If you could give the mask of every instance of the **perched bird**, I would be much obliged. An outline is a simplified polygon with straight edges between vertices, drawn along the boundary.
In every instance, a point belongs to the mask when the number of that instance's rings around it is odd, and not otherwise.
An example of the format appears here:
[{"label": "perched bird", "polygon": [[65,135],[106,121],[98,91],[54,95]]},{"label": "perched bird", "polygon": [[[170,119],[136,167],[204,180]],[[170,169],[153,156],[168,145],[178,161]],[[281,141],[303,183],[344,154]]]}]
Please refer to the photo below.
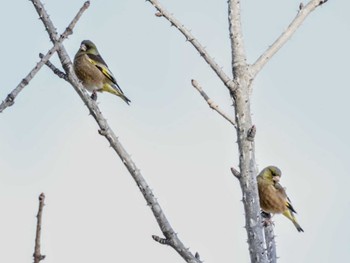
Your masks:
[{"label": "perched bird", "polygon": [[294,215],[296,212],[291,203],[283,187],[279,183],[281,176],[281,170],[274,166],[268,166],[261,171],[257,178],[258,187],[260,203],[260,206],[263,211],[267,213],[278,214],[282,214],[292,221],[295,226],[299,232],[305,232],[298,223]]},{"label": "perched bird", "polygon": [[84,40],[81,44],[79,49],[75,56],[73,66],[77,77],[81,80],[83,85],[88,91],[92,92],[91,98],[95,100],[97,99],[96,91],[102,92],[103,91],[109,92],[116,95],[120,97],[129,105],[130,100],[125,96],[122,90],[119,86],[115,78],[105,62],[102,58],[93,42],[89,40]]}]

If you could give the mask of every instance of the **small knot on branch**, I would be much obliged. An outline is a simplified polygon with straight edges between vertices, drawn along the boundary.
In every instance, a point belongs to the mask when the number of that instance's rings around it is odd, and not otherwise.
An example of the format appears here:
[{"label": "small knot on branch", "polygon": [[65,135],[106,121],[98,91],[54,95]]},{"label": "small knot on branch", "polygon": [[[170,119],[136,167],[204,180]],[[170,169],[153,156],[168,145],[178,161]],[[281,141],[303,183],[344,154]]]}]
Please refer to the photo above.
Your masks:
[{"label": "small knot on branch", "polygon": [[38,254],[40,255],[38,255],[34,253],[33,255],[34,259],[34,262],[40,262],[40,261],[45,259],[46,256],[44,255]]},{"label": "small knot on branch", "polygon": [[15,97],[10,93],[11,94],[8,94],[5,100],[6,103],[10,106],[11,106],[15,103],[14,102]]},{"label": "small knot on branch", "polygon": [[107,136],[107,130],[103,129],[99,129],[101,130],[98,130],[98,133],[102,136]]},{"label": "small knot on branch", "polygon": [[300,11],[304,8],[304,4],[301,2],[299,5],[299,11]]},{"label": "small knot on branch", "polygon": [[165,245],[170,245],[170,241],[168,239],[164,238],[162,238],[156,235],[152,235],[153,240],[154,240],[159,243]]},{"label": "small knot on branch", "polygon": [[155,12],[155,16],[160,17],[164,16],[163,15],[161,12],[157,12],[156,14]]},{"label": "small knot on branch", "polygon": [[323,5],[325,3],[329,1],[327,0],[321,0],[319,3],[319,5]]},{"label": "small knot on branch", "polygon": [[63,37],[61,38],[66,37],[73,34],[73,30],[69,27],[67,27],[65,31],[64,37],[62,34],[61,37]]},{"label": "small knot on branch", "polygon": [[247,133],[247,140],[250,141],[254,141],[254,140],[256,133],[256,127],[254,124],[252,127],[251,125],[251,129],[250,127]]},{"label": "small knot on branch", "polygon": [[22,78],[22,84],[26,86],[27,84],[28,86],[29,82],[25,77],[23,80]]},{"label": "small knot on branch", "polygon": [[39,201],[42,202],[45,200],[45,194],[43,193],[42,192],[39,196]]},{"label": "small knot on branch", "polygon": [[241,177],[241,176],[240,172],[233,167],[230,168],[233,175],[238,179],[242,178]]},{"label": "small knot on branch", "polygon": [[195,258],[199,260],[200,260],[200,256],[198,252],[195,253]]},{"label": "small knot on branch", "polygon": [[84,3],[84,7],[87,8],[90,6],[90,1],[87,1]]}]

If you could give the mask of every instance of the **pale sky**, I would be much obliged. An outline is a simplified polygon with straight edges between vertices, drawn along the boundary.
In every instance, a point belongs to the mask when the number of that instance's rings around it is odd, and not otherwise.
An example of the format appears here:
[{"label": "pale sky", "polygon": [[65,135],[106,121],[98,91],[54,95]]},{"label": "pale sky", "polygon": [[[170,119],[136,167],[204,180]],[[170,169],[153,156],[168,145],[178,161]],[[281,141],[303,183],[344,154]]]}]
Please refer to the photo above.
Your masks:
[{"label": "pale sky", "polygon": [[[72,59],[82,40],[89,39],[94,42],[132,104],[128,106],[118,97],[108,94],[99,94],[98,103],[104,115],[150,185],[174,229],[185,244],[194,254],[197,250],[204,262],[249,262],[240,185],[230,172],[231,165],[238,166],[238,154],[235,131],[222,117],[212,111],[191,85],[191,79],[196,79],[211,98],[233,117],[233,112],[227,90],[193,47],[165,19],[156,17],[154,7],[146,1],[93,1],[70,37],[64,44]],[[42,253],[46,255],[45,263],[146,262],[185,262],[172,248],[153,242],[151,235],[162,235],[151,212],[129,173],[104,138],[99,135],[97,125],[73,88],[44,67],[17,98],[14,105],[0,114],[0,205],[2,213],[0,224],[0,262],[15,263],[32,261],[39,193],[46,193],[46,204],[43,216]],[[259,170],[272,164],[282,168],[282,181],[298,213],[297,218],[306,233],[298,233],[290,221],[279,214],[274,217],[279,262],[320,263],[341,262],[350,257],[350,204],[348,163],[350,139],[348,62],[350,58],[349,15],[350,2],[346,1],[329,1],[309,16],[297,33],[267,65],[255,80],[252,101],[253,121],[257,127],[256,154]],[[0,100],[4,99],[39,61],[38,54],[47,52],[52,46],[31,1],[7,1],[1,9],[2,51]],[[198,39],[229,75],[231,62],[226,0],[160,0]],[[243,32],[248,60],[251,64],[279,35],[296,15],[300,1],[268,1],[242,1]],[[45,6],[59,32],[63,32],[84,1],[46,0]],[[58,66],[58,58],[51,59]]]}]

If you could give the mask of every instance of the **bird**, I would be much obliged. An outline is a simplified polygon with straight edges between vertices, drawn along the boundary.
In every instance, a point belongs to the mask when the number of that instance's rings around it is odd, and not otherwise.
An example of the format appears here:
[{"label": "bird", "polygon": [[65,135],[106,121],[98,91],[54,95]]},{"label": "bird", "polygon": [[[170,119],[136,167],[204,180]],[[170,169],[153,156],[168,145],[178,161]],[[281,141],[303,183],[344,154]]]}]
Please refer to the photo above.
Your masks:
[{"label": "bird", "polygon": [[101,92],[105,91],[113,94],[118,96],[122,99],[129,105],[130,101],[124,94],[117,82],[116,79],[101,56],[96,46],[92,41],[88,40],[83,40],[74,58],[73,67],[76,74],[78,78],[82,83],[85,88],[92,93],[91,98],[96,101],[97,97],[96,91]]},{"label": "bird", "polygon": [[304,232],[304,231],[299,224],[296,219],[294,215],[296,211],[292,205],[291,202],[286,193],[285,188],[283,188],[279,182],[282,174],[281,170],[275,166],[268,166],[261,171],[257,177],[258,190],[260,202],[260,206],[263,212],[267,213],[278,214],[282,214],[290,220],[292,221],[298,232]]}]

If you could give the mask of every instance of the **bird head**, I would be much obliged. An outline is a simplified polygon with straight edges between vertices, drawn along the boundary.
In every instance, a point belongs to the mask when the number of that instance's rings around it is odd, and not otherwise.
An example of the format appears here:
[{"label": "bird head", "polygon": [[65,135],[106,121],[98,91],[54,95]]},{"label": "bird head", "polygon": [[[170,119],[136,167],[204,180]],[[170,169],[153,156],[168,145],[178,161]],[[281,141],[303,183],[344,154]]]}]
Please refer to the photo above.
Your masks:
[{"label": "bird head", "polygon": [[280,169],[275,166],[269,166],[265,168],[264,168],[259,175],[259,177],[264,179],[268,181],[267,182],[273,183],[274,184],[279,182],[281,175],[282,174]]},{"label": "bird head", "polygon": [[84,40],[83,42],[82,40],[79,51],[82,52],[90,54],[98,55],[98,51],[95,45],[92,41],[88,40]]},{"label": "bird head", "polygon": [[280,169],[275,166],[270,166],[266,168],[269,169],[271,177],[271,179],[274,183],[278,183],[280,179],[282,174]]}]

